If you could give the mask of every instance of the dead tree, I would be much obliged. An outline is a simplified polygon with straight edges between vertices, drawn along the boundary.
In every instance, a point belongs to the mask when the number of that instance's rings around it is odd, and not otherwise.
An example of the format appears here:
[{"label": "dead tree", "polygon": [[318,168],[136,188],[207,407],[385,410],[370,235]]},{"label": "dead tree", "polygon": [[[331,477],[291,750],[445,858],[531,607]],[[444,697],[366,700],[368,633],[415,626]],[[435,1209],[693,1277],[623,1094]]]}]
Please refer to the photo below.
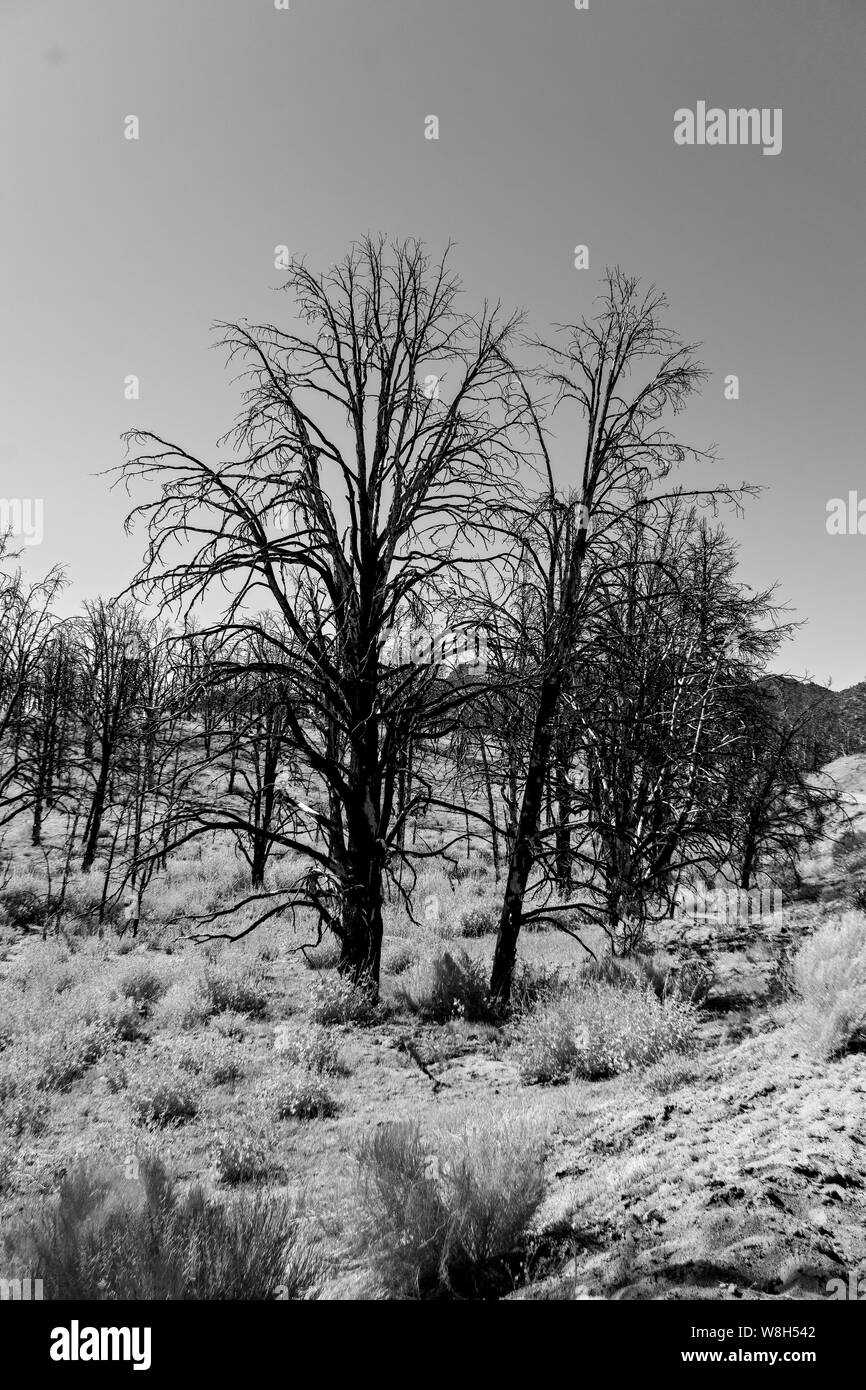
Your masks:
[{"label": "dead tree", "polygon": [[[537,856],[539,824],[567,674],[579,636],[587,558],[624,510],[653,505],[654,489],[677,464],[702,455],[678,442],[661,421],[682,408],[707,374],[694,357],[694,350],[662,323],[666,299],[654,289],[642,294],[636,280],[616,270],[609,272],[597,317],[561,331],[565,342],[545,348],[550,364],[543,377],[557,392],[555,407],[577,405],[586,433],[575,530],[567,548],[549,556],[551,571],[561,566],[561,579],[550,584],[551,601],[545,613],[542,660],[538,672],[533,728],[525,767],[518,824],[509,864],[490,983],[492,997],[504,1003],[509,998],[527,885]],[[549,515],[555,511],[556,490],[547,446],[540,425],[537,433],[548,470]]]},{"label": "dead tree", "polygon": [[[204,628],[226,649],[239,631],[255,631],[268,652],[259,673],[283,678],[293,693],[285,708],[286,738],[309,780],[324,793],[316,804],[299,795],[293,805],[294,827],[274,842],[301,855],[309,868],[286,904],[317,903],[341,939],[341,969],[352,977],[378,981],[382,928],[383,878],[398,850],[402,824],[423,794],[417,779],[399,814],[394,807],[408,741],[437,736],[447,707],[466,700],[413,661],[391,666],[381,660],[387,634],[409,621],[430,621],[450,581],[480,550],[479,527],[518,460],[515,431],[522,411],[506,355],[517,323],[495,306],[466,313],[446,256],[434,263],[419,244],[366,239],[323,276],[296,262],[287,276],[297,319],[293,327],[224,325],[222,342],[245,380],[244,404],[236,425],[223,442],[230,456],[209,462],[147,431],[129,436],[135,454],[122,468],[127,484],[154,484],[159,492],[130,514],[147,520],[150,546],[135,591],[156,592],[189,614],[205,595],[227,594],[220,619]],[[254,614],[268,603],[291,637],[291,645],[273,636]],[[168,554],[176,541],[184,548],[180,559]]]}]

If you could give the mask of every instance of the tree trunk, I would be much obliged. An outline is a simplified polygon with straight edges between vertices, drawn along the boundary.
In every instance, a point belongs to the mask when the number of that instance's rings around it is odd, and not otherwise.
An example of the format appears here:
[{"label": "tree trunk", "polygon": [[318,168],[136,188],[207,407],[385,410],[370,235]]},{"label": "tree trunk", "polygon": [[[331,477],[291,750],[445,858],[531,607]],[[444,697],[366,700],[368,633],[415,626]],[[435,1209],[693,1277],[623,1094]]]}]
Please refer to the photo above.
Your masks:
[{"label": "tree trunk", "polygon": [[355,880],[345,888],[341,915],[342,935],[339,968],[341,974],[355,983],[367,983],[374,993],[378,993],[383,929],[382,906],[382,874],[378,864],[372,856],[365,865],[358,864]]},{"label": "tree trunk", "polygon": [[551,673],[544,681],[533,731],[533,739],[526,781],[514,843],[510,856],[505,893],[497,936],[490,985],[491,997],[504,1005],[510,996],[526,886],[535,856],[535,844],[544,796],[546,772],[549,763],[553,732],[553,719],[558,704],[561,681],[558,673]]},{"label": "tree trunk", "polygon": [[104,810],[110,769],[110,758],[104,758],[97,781],[89,816],[84,855],[82,861],[82,872],[89,873],[96,855]]},{"label": "tree trunk", "polygon": [[582,520],[571,555],[567,580],[561,599],[559,627],[541,685],[538,706],[534,723],[529,763],[515,841],[510,857],[506,888],[497,936],[490,985],[492,999],[506,1005],[510,996],[526,886],[536,855],[536,842],[555,730],[555,723],[561,700],[563,680],[575,637],[581,576],[587,541],[586,523]]},{"label": "tree trunk", "polygon": [[571,815],[571,787],[567,769],[561,760],[556,769],[557,826],[556,830],[555,847],[556,878],[560,898],[565,900],[571,894],[573,875],[570,819]]}]

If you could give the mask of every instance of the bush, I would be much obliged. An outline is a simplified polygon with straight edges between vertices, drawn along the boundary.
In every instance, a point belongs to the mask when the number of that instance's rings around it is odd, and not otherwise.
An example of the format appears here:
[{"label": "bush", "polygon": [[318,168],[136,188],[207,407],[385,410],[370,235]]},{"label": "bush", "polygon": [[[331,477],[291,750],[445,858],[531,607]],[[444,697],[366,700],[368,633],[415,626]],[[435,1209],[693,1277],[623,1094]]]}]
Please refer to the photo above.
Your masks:
[{"label": "bush", "polygon": [[853,828],[849,828],[835,841],[832,852],[832,857],[835,864],[847,867],[845,862],[852,855],[862,855],[866,848],[866,834]]},{"label": "bush", "polygon": [[607,984],[587,985],[530,1016],[524,1027],[519,1048],[519,1066],[524,1081],[546,1083],[562,1081],[572,1076],[588,1079],[599,1079],[652,1064],[667,1053],[684,1051],[692,1044],[698,1016],[693,1005],[673,998],[661,1001],[647,988],[620,989]]},{"label": "bush", "polygon": [[245,1039],[249,1033],[249,1021],[243,1014],[237,1013],[232,1010],[227,1010],[215,1016],[213,1025],[216,1031],[222,1038],[235,1041]]},{"label": "bush", "polygon": [[36,1090],[34,1078],[29,1074],[22,1074],[17,1067],[0,1070],[0,1135],[5,1139],[20,1140],[28,1134],[41,1134],[47,1126],[48,1106],[43,1096]]},{"label": "bush", "polygon": [[417,953],[414,947],[407,942],[401,942],[389,949],[383,957],[383,969],[388,975],[397,976],[403,974],[413,966],[417,959]]},{"label": "bush", "polygon": [[163,1127],[182,1124],[196,1117],[199,1109],[199,1097],[195,1088],[179,1070],[162,1078],[147,1088],[133,1100],[133,1118],[137,1124]]},{"label": "bush", "polygon": [[347,1075],[347,1069],[340,1055],[337,1043],[327,1028],[320,1025],[301,1031],[289,1032],[288,1027],[283,1025],[278,1028],[275,1044],[276,1050],[289,1066],[297,1066],[320,1075]]},{"label": "bush", "polygon": [[144,1021],[146,1014],[146,1007],[130,998],[123,997],[112,1001],[100,1011],[99,1015],[113,1037],[120,1041],[133,1042],[146,1036]]},{"label": "bush", "polygon": [[6,1265],[11,1277],[42,1277],[46,1298],[57,1300],[252,1300],[309,1297],[319,1276],[318,1264],[302,1228],[297,1209],[286,1200],[258,1193],[239,1197],[227,1206],[207,1198],[200,1186],[179,1197],[158,1160],[141,1160],[139,1182],[133,1183],[82,1165],[65,1178],[54,1206],[35,1221],[19,1224],[6,1239]]},{"label": "bush", "polygon": [[272,1099],[275,1118],[282,1120],[292,1118],[297,1119],[330,1118],[337,1114],[338,1106],[325,1079],[321,1074],[299,1067],[275,1086]]},{"label": "bush", "polygon": [[252,1017],[262,1017],[267,1011],[267,998],[261,978],[249,970],[244,970],[210,967],[205,971],[204,985],[211,1012],[216,1014],[228,1011]]},{"label": "bush", "polygon": [[499,914],[490,908],[477,907],[464,912],[460,919],[460,935],[466,938],[478,938],[497,933],[499,920]]},{"label": "bush", "polygon": [[181,1050],[176,1053],[176,1064],[183,1070],[197,1076],[202,1076],[208,1085],[216,1086],[238,1081],[244,1074],[237,1048],[225,1039],[205,1036],[190,1042]]},{"label": "bush", "polygon": [[537,965],[521,960],[514,971],[510,1001],[510,1008],[512,1015],[519,1016],[530,1012],[541,1004],[549,1002],[562,995],[567,990],[567,984],[558,967],[549,967],[543,964]]},{"label": "bush", "polygon": [[218,1178],[227,1185],[264,1181],[273,1174],[273,1167],[261,1135],[247,1131],[237,1131],[220,1137],[217,1142],[215,1158]]},{"label": "bush", "polygon": [[201,979],[196,977],[181,979],[173,983],[155,1008],[154,1017],[158,1027],[171,1030],[190,1031],[203,1025],[211,1015],[212,1009]]},{"label": "bush", "polygon": [[484,962],[474,959],[465,951],[458,952],[455,958],[447,951],[419,963],[413,970],[406,985],[400,987],[397,995],[398,1001],[413,1012],[438,1022],[447,1022],[459,1017],[471,1022],[490,1021],[496,1014],[489,997],[487,982],[487,969]]},{"label": "bush", "polygon": [[801,947],[794,960],[794,985],[803,1002],[797,1016],[797,1023],[812,1049],[821,1057],[830,1058],[866,1047],[866,916],[849,911],[837,922],[827,922]]},{"label": "bush", "polygon": [[79,1020],[56,1025],[38,1039],[31,1048],[26,1065],[39,1091],[65,1091],[105,1054],[111,1043],[113,1031],[104,1019],[92,1021]]},{"label": "bush", "polygon": [[355,983],[343,977],[318,979],[312,990],[311,1017],[316,1024],[329,1025],[340,1023],[371,1024],[381,1015],[371,989],[364,983]]},{"label": "bush", "polygon": [[119,981],[119,990],[122,995],[149,1011],[166,992],[167,982],[159,971],[145,962],[139,962],[126,971]]},{"label": "bush", "polygon": [[660,1000],[672,998],[700,1006],[705,1002],[713,981],[713,974],[710,968],[699,960],[688,960],[677,966],[673,961],[655,957],[641,956],[637,961],[645,982]]},{"label": "bush", "polygon": [[497,1287],[507,1269],[506,1260],[518,1253],[543,1196],[543,1142],[526,1123],[505,1122],[467,1131],[455,1138],[424,1139],[417,1122],[386,1122],[363,1140],[356,1153],[359,1169],[359,1191],[367,1222],[364,1234],[383,1285],[392,1296],[415,1298],[442,1296],[479,1297]]},{"label": "bush", "polygon": [[0,897],[6,918],[10,926],[17,928],[35,928],[43,926],[47,918],[48,906],[46,899],[41,896],[34,887],[23,885],[12,885],[5,890]]},{"label": "bush", "polygon": [[592,985],[600,984],[622,989],[634,988],[640,981],[640,967],[633,959],[625,960],[608,953],[598,958],[585,961],[581,968],[580,979],[583,984]]}]

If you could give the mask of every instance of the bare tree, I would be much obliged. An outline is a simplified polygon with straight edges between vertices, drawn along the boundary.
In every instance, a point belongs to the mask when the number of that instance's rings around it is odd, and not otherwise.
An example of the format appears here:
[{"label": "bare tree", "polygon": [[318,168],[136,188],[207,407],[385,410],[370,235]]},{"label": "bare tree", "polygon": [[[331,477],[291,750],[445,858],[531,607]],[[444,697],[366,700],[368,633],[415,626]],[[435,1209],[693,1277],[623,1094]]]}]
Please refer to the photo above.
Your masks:
[{"label": "bare tree", "polygon": [[[584,599],[586,559],[623,512],[653,505],[652,487],[688,458],[710,457],[680,443],[661,421],[680,411],[706,375],[689,346],[664,324],[665,297],[653,289],[642,293],[636,280],[617,270],[609,271],[597,316],[560,331],[565,343],[545,347],[550,363],[543,377],[556,391],[555,409],[567,403],[579,407],[586,438],[578,500],[580,509],[576,528],[565,552],[560,541],[549,555],[551,580],[561,566],[561,579],[549,586],[553,601],[546,612],[533,730],[527,758],[518,825],[511,853],[490,983],[492,997],[505,1003],[510,993],[527,884],[537,856],[537,838],[567,674],[579,635]],[[548,467],[550,512],[556,495],[547,447],[539,423],[538,439]]]},{"label": "bare tree", "polygon": [[8,537],[0,536],[0,825],[8,823],[33,802],[34,790],[26,775],[25,720],[29,710],[38,704],[38,673],[54,631],[53,605],[66,582],[60,568],[53,568],[43,579],[28,584],[20,569],[6,570],[4,565],[17,557],[9,550]]},{"label": "bare tree", "polygon": [[[412,661],[390,665],[381,659],[388,632],[407,622],[430,622],[448,586],[481,549],[480,531],[495,488],[516,470],[514,423],[522,411],[506,356],[517,320],[486,304],[474,315],[460,308],[460,286],[444,258],[434,263],[419,244],[366,239],[321,277],[296,262],[287,277],[298,315],[296,327],[223,325],[222,343],[244,376],[244,408],[229,436],[230,457],[209,462],[148,431],[129,436],[136,451],[122,470],[127,483],[154,482],[160,492],[130,514],[147,520],[150,546],[137,591],[159,593],[188,614],[220,589],[227,594],[219,619],[202,627],[216,639],[229,675],[232,645],[240,632],[255,634],[263,653],[251,670],[286,683],[285,738],[304,773],[323,793],[318,803],[301,795],[287,801],[294,824],[270,833],[274,843],[301,856],[308,868],[284,904],[314,906],[340,937],[342,970],[378,983],[384,876],[403,843],[402,827],[425,794],[418,783],[397,810],[398,787],[410,743],[437,736],[447,709],[467,698]],[[286,641],[251,611],[269,605],[292,640]]]}]

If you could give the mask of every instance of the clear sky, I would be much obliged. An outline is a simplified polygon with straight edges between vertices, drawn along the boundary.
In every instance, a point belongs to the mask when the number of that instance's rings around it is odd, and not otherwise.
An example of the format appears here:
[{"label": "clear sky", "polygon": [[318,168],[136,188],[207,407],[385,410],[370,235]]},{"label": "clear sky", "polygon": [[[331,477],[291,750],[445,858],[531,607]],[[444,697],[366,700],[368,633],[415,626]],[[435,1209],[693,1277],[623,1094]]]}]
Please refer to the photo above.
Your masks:
[{"label": "clear sky", "polygon": [[[570,0],[292,0],[286,12],[269,0],[0,0],[0,141],[4,198],[0,279],[0,499],[43,498],[45,539],[25,553],[30,573],[64,561],[72,581],[66,603],[121,589],[140,560],[141,538],[123,536],[124,501],[98,473],[119,461],[121,431],[138,424],[204,452],[232,421],[238,396],[210,341],[213,320],[284,314],[273,248],[282,243],[322,268],[367,230],[422,237],[437,251],[450,238],[468,291],[525,307],[535,331],[588,312],[606,262],[655,282],[670,297],[670,321],[686,338],[700,340],[711,378],[683,427],[691,443],[717,445],[722,464],[709,476],[762,483],[767,489],[730,528],[742,540],[743,578],[758,587],[779,580],[781,595],[807,624],[785,653],[788,669],[842,687],[866,677],[866,535],[827,535],[826,503],[853,490],[866,502],[866,459],[862,415],[866,337],[864,60],[866,56],[866,0],[592,0],[583,12]],[[674,111],[704,101],[711,107],[783,108],[783,147],[775,158],[756,147],[680,147],[674,143]],[[565,415],[557,426],[559,476],[567,483],[578,439]],[[574,270],[574,246],[589,246],[590,270]],[[739,376],[740,400],[724,400],[724,377]],[[140,400],[124,399],[126,375],[140,377]],[[439,117],[439,141],[424,140],[425,116]],[[140,139],[124,139],[126,116],[139,117]]]}]

